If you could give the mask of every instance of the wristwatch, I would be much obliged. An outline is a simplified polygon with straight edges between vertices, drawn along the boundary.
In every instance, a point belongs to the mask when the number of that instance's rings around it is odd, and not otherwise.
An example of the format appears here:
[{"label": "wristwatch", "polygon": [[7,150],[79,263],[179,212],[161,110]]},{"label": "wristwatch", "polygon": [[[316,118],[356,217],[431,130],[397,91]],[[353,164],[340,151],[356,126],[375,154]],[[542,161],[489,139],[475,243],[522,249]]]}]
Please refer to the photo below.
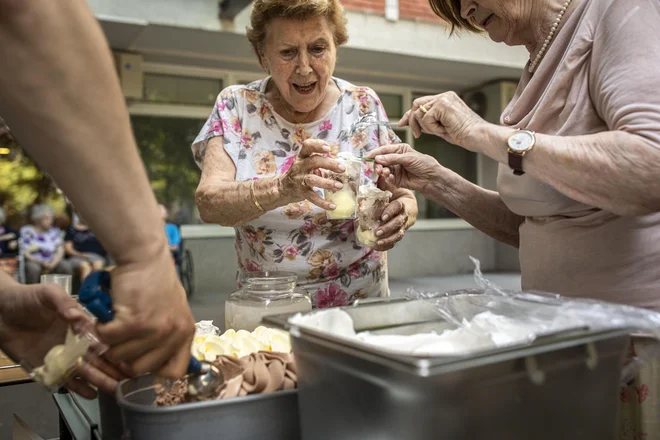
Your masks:
[{"label": "wristwatch", "polygon": [[510,167],[515,175],[519,176],[524,174],[523,168],[522,166],[523,158],[534,146],[536,141],[535,132],[528,130],[517,129],[513,134],[511,134],[507,140],[508,150],[508,162]]}]

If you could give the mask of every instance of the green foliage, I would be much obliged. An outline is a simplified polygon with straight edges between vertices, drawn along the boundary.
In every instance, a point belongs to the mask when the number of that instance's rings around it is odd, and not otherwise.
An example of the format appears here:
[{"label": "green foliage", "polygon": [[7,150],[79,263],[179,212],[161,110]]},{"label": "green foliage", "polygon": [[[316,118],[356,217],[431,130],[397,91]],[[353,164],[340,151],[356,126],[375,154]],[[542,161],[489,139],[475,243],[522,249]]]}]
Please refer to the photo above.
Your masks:
[{"label": "green foliage", "polygon": [[[194,205],[194,192],[199,181],[200,172],[194,161],[190,147],[205,121],[197,119],[173,118],[150,116],[131,116],[133,128],[139,149],[154,191],[158,200],[170,208],[171,212],[182,208],[189,211]],[[187,221],[193,220],[187,217]]]},{"label": "green foliage", "polygon": [[21,222],[17,219],[25,212],[30,205],[37,203],[47,203],[60,212],[64,210],[65,202],[59,191],[49,177],[40,171],[36,165],[20,148],[16,143],[5,144],[4,148],[10,148],[10,154],[0,155],[0,204],[6,212],[7,217],[16,222]]}]

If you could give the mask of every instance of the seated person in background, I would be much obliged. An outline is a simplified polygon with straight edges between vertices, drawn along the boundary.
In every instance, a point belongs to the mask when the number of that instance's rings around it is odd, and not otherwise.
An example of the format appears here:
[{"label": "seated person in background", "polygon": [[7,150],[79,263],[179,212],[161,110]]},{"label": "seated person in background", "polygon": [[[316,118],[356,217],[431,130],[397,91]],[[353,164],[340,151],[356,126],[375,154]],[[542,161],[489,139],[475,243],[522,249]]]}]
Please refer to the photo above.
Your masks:
[{"label": "seated person in background", "polygon": [[17,263],[18,247],[18,243],[19,233],[9,228],[5,227],[6,217],[3,209],[0,207],[0,271],[4,271],[11,275],[14,275]]},{"label": "seated person in background", "polygon": [[179,229],[177,225],[172,223],[168,223],[168,213],[167,208],[162,204],[158,204],[161,210],[162,218],[165,224],[165,231],[173,258],[174,258],[177,263],[179,262],[180,252],[180,248],[181,238]]},{"label": "seated person in background", "polygon": [[60,230],[53,226],[54,213],[51,207],[45,204],[32,206],[30,217],[32,224],[21,228],[19,243],[25,257],[26,283],[31,284],[39,283],[41,274],[49,273],[60,274],[72,274],[71,266],[64,258],[64,248]]},{"label": "seated person in background", "polygon": [[11,229],[5,226],[6,218],[4,211],[1,207],[0,210],[0,258],[15,257],[18,255],[18,240],[19,236],[18,232]]},{"label": "seated person in background", "polygon": [[65,237],[65,242],[64,246],[68,260],[73,270],[78,271],[81,282],[93,271],[100,270],[105,268],[107,252],[94,234],[89,228],[84,220],[77,214],[73,213],[72,225],[68,227]]}]

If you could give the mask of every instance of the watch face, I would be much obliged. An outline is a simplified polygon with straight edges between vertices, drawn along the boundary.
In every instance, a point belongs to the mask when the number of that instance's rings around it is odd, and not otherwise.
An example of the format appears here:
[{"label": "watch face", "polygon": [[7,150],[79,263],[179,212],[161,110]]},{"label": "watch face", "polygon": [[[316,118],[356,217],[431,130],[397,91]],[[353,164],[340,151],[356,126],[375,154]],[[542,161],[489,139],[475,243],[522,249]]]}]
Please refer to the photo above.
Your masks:
[{"label": "watch face", "polygon": [[534,137],[530,132],[520,131],[515,133],[509,138],[508,143],[510,149],[516,152],[524,152],[528,150],[533,146],[534,142]]}]

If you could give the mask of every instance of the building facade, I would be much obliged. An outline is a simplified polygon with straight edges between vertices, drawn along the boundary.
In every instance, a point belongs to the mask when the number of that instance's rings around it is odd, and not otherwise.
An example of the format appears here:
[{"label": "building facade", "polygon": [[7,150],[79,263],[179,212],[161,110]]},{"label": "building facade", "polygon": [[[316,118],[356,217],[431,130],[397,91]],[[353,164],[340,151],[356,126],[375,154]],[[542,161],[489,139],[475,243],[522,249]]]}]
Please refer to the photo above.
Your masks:
[{"label": "building facade", "polygon": [[[233,230],[200,223],[192,197],[200,174],[190,156],[189,145],[209,114],[218,93],[228,85],[246,83],[265,76],[245,36],[250,10],[249,0],[87,0],[106,34],[114,54],[139,147],[157,196],[169,206],[175,221],[183,224],[184,235],[194,253],[197,284],[201,291],[232,289],[236,267],[233,248]],[[427,0],[342,0],[348,12],[349,43],[340,49],[335,76],[376,89],[392,121],[401,117],[416,97],[452,90],[462,94],[472,107],[494,123],[511,95],[527,57],[524,49],[495,44],[483,35],[464,34],[450,37],[448,26],[433,14]],[[447,274],[471,271],[468,255],[480,258],[486,270],[516,270],[518,262],[515,250],[499,245],[446,210],[420,197],[420,221],[390,256],[390,275],[394,277]],[[494,188],[497,167],[490,159],[478,156],[428,135],[415,140],[407,130],[401,130],[400,137],[420,151],[435,156],[442,164],[484,187]]]}]

